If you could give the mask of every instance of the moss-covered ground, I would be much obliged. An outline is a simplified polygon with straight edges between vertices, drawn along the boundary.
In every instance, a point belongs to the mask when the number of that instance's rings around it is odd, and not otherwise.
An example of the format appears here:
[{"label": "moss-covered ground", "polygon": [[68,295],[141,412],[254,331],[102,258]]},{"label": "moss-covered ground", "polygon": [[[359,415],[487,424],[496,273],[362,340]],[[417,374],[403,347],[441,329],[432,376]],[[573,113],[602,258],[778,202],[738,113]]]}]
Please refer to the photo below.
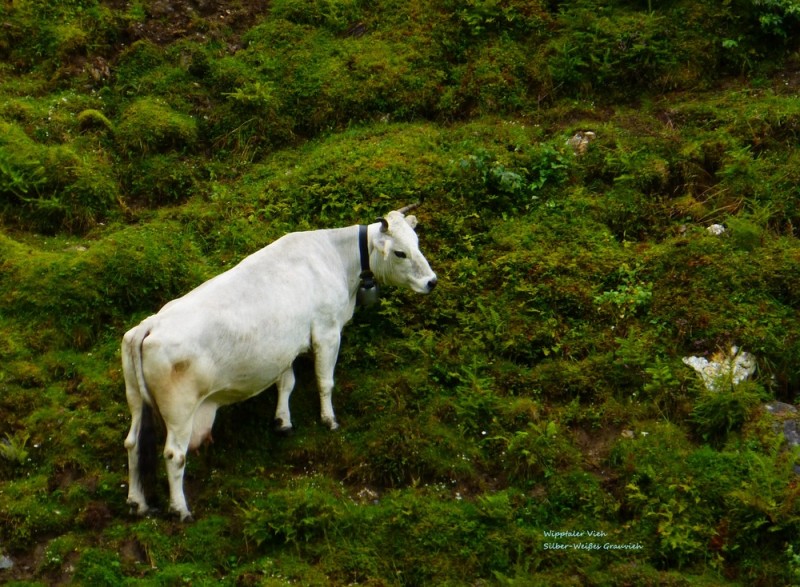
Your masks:
[{"label": "moss-covered ground", "polygon": [[[174,0],[16,0],[0,3],[0,564],[0,582],[21,585],[709,585],[800,585],[800,475],[775,418],[762,407],[773,400],[796,405],[800,391],[800,42],[800,11],[796,0],[666,1],[378,0]],[[219,412],[212,446],[190,456],[185,488],[197,521],[185,526],[163,514],[141,519],[128,516],[124,438],[129,424],[118,347],[126,328],[288,231],[357,224],[424,197],[418,234],[440,284],[430,297],[387,288],[377,309],[358,312],[344,331],[334,401],[342,428],[332,433],[320,424],[310,361],[302,357],[292,406],[297,432],[287,439],[270,433],[275,390]],[[757,371],[748,381],[708,391],[683,356],[709,357],[734,345],[756,357]],[[578,131],[595,133],[583,148],[568,142]]]}]

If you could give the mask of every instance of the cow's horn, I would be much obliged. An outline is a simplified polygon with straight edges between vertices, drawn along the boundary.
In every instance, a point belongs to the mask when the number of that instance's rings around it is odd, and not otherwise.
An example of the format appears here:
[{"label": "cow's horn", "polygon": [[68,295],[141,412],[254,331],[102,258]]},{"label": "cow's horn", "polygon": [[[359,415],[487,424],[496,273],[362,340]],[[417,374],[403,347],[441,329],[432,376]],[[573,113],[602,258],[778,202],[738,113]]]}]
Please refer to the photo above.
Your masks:
[{"label": "cow's horn", "polygon": [[418,202],[408,205],[398,210],[401,214],[406,214],[410,211],[415,209],[421,205],[422,201],[418,201]]}]

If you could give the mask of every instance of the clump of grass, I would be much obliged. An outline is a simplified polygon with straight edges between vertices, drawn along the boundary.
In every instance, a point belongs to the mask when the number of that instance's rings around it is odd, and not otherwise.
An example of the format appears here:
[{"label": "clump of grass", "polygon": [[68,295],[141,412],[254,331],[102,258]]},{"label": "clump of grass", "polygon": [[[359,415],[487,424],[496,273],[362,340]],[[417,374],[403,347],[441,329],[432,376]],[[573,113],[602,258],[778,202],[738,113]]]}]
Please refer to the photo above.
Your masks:
[{"label": "clump of grass", "polygon": [[23,465],[27,460],[29,452],[26,448],[30,435],[26,433],[19,433],[13,436],[6,434],[5,439],[0,440],[0,457],[12,466],[16,466]]},{"label": "clump of grass", "polygon": [[197,123],[193,117],[177,112],[162,100],[150,98],[141,98],[127,108],[118,124],[115,138],[123,153],[137,155],[175,150],[181,152],[192,151],[198,139]]},{"label": "clump of grass", "polygon": [[81,129],[86,130],[100,130],[113,131],[113,125],[109,119],[101,112],[95,109],[87,109],[80,112],[77,117],[77,121]]}]

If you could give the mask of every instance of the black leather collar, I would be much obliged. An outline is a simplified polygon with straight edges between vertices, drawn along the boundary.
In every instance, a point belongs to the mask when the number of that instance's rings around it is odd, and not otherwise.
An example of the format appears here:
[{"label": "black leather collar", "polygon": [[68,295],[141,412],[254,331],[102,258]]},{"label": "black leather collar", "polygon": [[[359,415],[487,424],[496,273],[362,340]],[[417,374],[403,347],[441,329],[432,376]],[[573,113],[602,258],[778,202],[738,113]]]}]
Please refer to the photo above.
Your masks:
[{"label": "black leather collar", "polygon": [[370,269],[369,262],[368,239],[368,226],[364,225],[359,225],[358,241],[361,267],[360,283],[357,300],[360,305],[365,306],[369,306],[375,304],[378,299],[378,289],[374,279],[374,275]]},{"label": "black leather collar", "polygon": [[369,265],[368,238],[368,225],[359,225],[358,244],[359,244],[360,260],[362,274],[361,275],[362,279],[365,277],[364,273],[369,273],[370,278],[372,275]]}]

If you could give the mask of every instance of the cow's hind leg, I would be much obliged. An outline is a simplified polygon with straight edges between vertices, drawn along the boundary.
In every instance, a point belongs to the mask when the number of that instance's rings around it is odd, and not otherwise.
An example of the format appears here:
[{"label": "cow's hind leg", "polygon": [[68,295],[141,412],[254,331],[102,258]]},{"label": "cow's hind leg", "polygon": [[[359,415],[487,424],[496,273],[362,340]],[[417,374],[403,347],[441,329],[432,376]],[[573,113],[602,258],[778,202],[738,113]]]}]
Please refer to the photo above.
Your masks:
[{"label": "cow's hind leg", "polygon": [[143,515],[149,510],[146,500],[139,463],[139,433],[142,422],[142,410],[143,402],[139,401],[136,405],[131,405],[131,413],[132,417],[131,426],[128,434],[125,440],[124,445],[127,450],[129,475],[128,494],[127,502],[131,509],[131,513]]},{"label": "cow's hind leg", "polygon": [[122,359],[127,401],[131,416],[131,425],[124,443],[128,457],[129,480],[127,500],[132,512],[142,516],[150,510],[146,499],[146,487],[152,491],[155,479],[156,451],[153,409],[144,402],[135,373],[135,353],[131,352],[130,332],[125,338],[122,348]]},{"label": "cow's hind leg", "polygon": [[283,372],[277,384],[278,390],[278,398],[274,422],[274,430],[280,434],[287,435],[291,433],[293,428],[291,420],[289,405],[289,400],[295,384],[295,376],[291,365],[287,370]]}]

